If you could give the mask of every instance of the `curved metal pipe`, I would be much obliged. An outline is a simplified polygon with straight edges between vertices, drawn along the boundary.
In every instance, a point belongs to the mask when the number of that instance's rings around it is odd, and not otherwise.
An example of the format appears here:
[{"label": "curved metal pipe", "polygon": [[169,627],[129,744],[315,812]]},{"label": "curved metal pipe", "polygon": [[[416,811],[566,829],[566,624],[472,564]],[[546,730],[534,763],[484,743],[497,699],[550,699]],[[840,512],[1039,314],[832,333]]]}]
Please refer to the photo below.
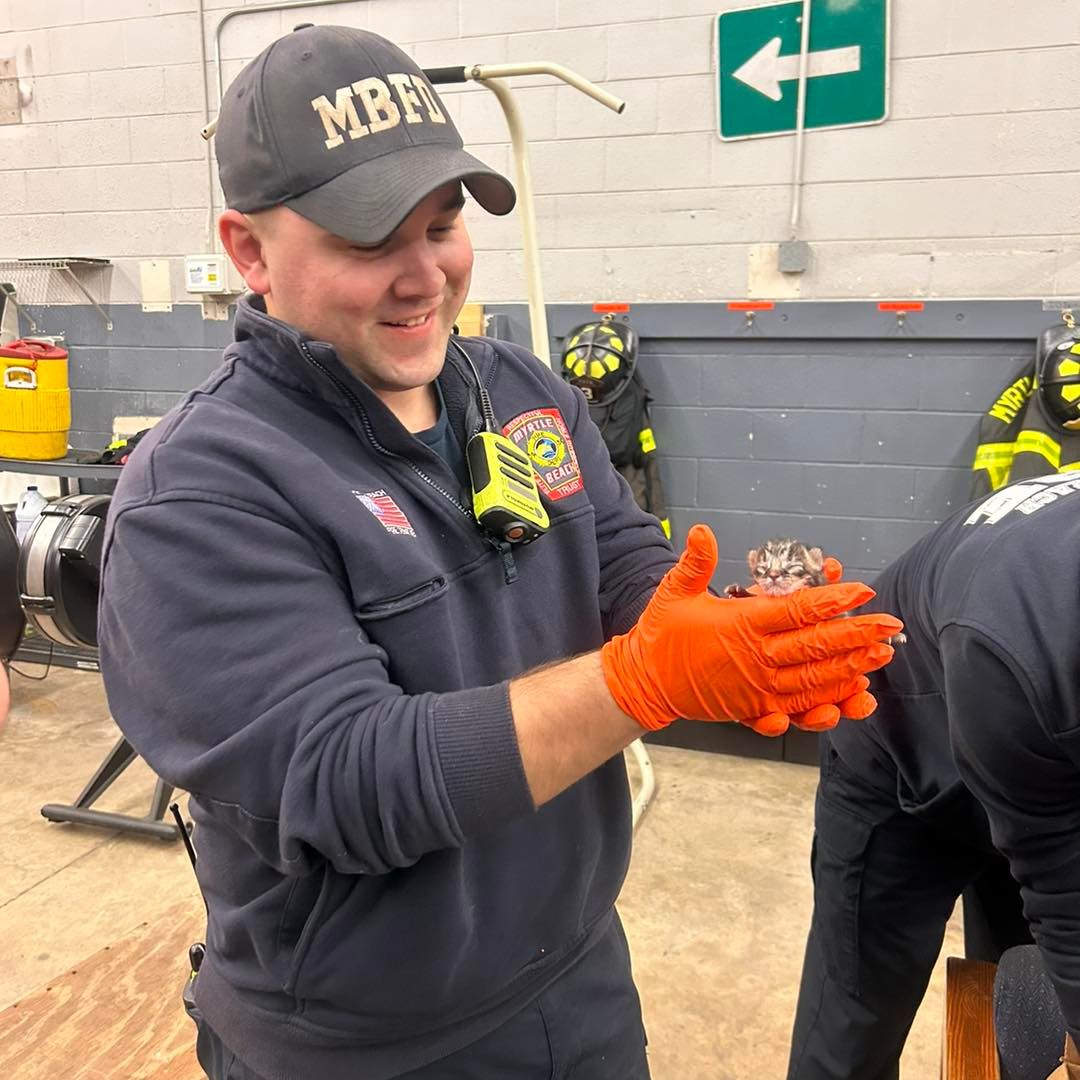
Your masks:
[{"label": "curved metal pipe", "polygon": [[477,65],[468,70],[468,77],[478,80],[537,74],[548,74],[560,79],[591,97],[620,115],[625,110],[626,102],[562,65],[546,62],[530,62],[524,63],[489,65]]},{"label": "curved metal pipe", "polygon": [[533,351],[550,369],[551,365],[548,329],[540,268],[532,180],[524,125],[511,91],[500,80],[507,77],[537,74],[553,75],[618,113],[622,113],[626,103],[566,67],[548,62],[532,62],[520,64],[476,65],[465,70],[466,77],[482,83],[496,95],[503,109],[511,137],[519,198],[518,207],[521,222]]},{"label": "curved metal pipe", "polygon": [[632,829],[636,830],[643,816],[655,793],[656,784],[654,771],[651,761],[642,741],[638,739],[631,743],[627,750],[633,754],[639,769],[641,780],[641,787],[633,798],[632,811]]},{"label": "curved metal pipe", "polygon": [[[215,82],[217,89],[217,105],[219,110],[224,91],[221,58],[221,38],[224,27],[233,19],[241,16],[259,13],[358,2],[358,0],[285,0],[281,2],[249,6],[229,11],[216,24],[214,40],[214,54]],[[204,126],[200,133],[207,142],[206,154],[208,183],[208,205],[207,250],[212,252],[216,247],[216,238],[213,226],[214,214],[214,186],[212,157],[209,141],[217,128],[217,118],[210,118],[210,106],[206,75],[205,16],[203,0],[198,0],[198,9],[203,72],[204,106]]]},{"label": "curved metal pipe", "polygon": [[[199,25],[199,35],[204,122],[204,133],[210,125],[211,120],[208,81],[205,24],[205,7],[204,0],[198,0],[197,10]],[[207,140],[205,153],[207,192],[208,196],[204,251],[213,252],[217,249],[214,225],[214,182],[213,161],[211,149]]]},{"label": "curved metal pipe", "polygon": [[233,18],[245,15],[275,11],[358,2],[356,0],[283,0],[283,2],[249,6],[227,12],[218,23],[215,32],[215,53],[214,57],[219,108],[224,92],[221,67],[221,35],[224,28]]},{"label": "curved metal pipe", "polygon": [[510,133],[515,161],[518,196],[518,210],[521,223],[533,352],[551,369],[548,328],[540,267],[531,171],[524,128],[519,111],[509,88],[497,80],[483,82],[497,97],[503,109]]}]

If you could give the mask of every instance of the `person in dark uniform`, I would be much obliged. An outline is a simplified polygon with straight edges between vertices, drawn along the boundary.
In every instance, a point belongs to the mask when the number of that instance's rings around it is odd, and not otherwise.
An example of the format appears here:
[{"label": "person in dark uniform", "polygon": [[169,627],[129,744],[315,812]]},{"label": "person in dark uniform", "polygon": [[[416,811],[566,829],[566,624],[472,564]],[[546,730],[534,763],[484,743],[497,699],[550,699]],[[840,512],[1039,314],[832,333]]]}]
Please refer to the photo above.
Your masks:
[{"label": "person in dark uniform", "polygon": [[912,547],[877,578],[874,606],[902,618],[908,640],[889,667],[870,677],[879,706],[876,716],[857,724],[846,721],[822,736],[813,851],[814,907],[796,1011],[788,1080],[896,1080],[901,1052],[941,948],[945,927],[958,895],[1003,859],[1020,889],[1024,919],[1020,926],[991,911],[999,951],[1022,942],[1030,926],[1073,1041],[1080,1035],[1080,476],[1049,475],[1013,484],[956,514]]},{"label": "person in dark uniform", "polygon": [[[646,1080],[645,1034],[626,941],[614,906],[630,859],[630,798],[622,749],[679,717],[818,725],[874,709],[861,672],[889,660],[900,623],[886,615],[835,619],[873,594],[856,583],[731,603],[706,593],[718,556],[712,532],[694,525],[678,561],[657,520],[637,508],[577,393],[525,349],[452,334],[473,271],[464,190],[495,215],[513,208],[511,184],[467,152],[432,84],[406,52],[378,35],[350,27],[304,26],[272,43],[237,76],[224,95],[214,141],[227,208],[219,218],[219,238],[247,286],[222,365],[138,443],[112,497],[103,554],[98,643],[111,712],[133,747],[169,784],[187,791],[208,918],[204,957],[188,988],[200,1059],[211,1080],[474,1080],[571,1075],[577,1080]],[[526,537],[522,506],[541,536]]]}]

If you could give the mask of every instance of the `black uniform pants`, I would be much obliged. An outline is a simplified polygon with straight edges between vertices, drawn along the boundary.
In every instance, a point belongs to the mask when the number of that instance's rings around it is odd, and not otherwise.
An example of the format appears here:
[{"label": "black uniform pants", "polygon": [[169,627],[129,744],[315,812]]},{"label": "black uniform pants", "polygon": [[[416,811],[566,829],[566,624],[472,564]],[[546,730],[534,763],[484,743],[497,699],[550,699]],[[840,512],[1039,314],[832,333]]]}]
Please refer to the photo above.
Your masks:
[{"label": "black uniform pants", "polygon": [[[858,776],[843,763],[825,736],[822,742],[822,767],[816,804],[813,852],[814,905],[795,1017],[788,1080],[895,1080],[899,1075],[899,1058],[941,948],[945,927],[958,897],[970,884],[1001,878],[1004,861],[975,830],[949,829],[947,821],[929,822],[902,811],[896,797]],[[1003,894],[983,888],[982,920],[998,950],[1032,941],[1019,909],[1018,888],[1010,878]]]},{"label": "black uniform pants", "polygon": [[[605,936],[573,967],[521,1012],[475,1043],[431,1065],[401,1074],[399,1080],[599,1080],[650,1080],[638,994],[631,975],[629,951],[617,914]],[[210,1080],[263,1080],[235,1057],[204,1021],[198,1021],[198,1059]],[[290,1080],[315,1080],[311,1077],[297,1077]]]}]

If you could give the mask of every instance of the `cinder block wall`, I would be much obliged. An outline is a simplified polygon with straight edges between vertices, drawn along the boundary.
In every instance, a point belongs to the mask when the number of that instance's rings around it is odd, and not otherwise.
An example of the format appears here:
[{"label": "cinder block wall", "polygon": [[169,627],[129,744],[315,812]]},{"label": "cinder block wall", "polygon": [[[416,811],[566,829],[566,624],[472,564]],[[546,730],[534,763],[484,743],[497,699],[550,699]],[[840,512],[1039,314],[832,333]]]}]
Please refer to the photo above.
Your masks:
[{"label": "cinder block wall", "polygon": [[696,520],[711,525],[719,539],[722,561],[717,577],[722,584],[747,581],[746,552],[771,536],[793,536],[818,545],[842,560],[852,576],[870,579],[939,521],[968,501],[979,416],[1031,354],[1032,342],[921,341],[917,343],[862,340],[721,341],[665,339],[647,344],[642,369],[655,394],[654,421],[677,542]]},{"label": "cinder block wall", "polygon": [[203,320],[198,308],[190,305],[178,306],[167,318],[146,314],[136,305],[113,305],[109,310],[114,330],[106,331],[98,314],[88,306],[56,306],[38,314],[47,330],[64,333],[71,356],[69,371],[72,399],[71,446],[78,448],[104,447],[112,439],[115,417],[153,417],[165,414],[187,391],[200,384],[220,363],[224,346],[232,339],[231,323]]},{"label": "cinder block wall", "polygon": [[[1074,197],[1080,163],[1074,74],[1080,61],[1080,6],[1073,0],[989,0],[978,7],[939,0],[905,0],[892,6],[891,118],[880,126],[808,133],[802,235],[814,245],[814,268],[801,278],[760,277],[769,245],[786,238],[793,145],[790,136],[723,143],[716,134],[714,28],[717,12],[745,5],[745,0],[360,0],[339,5],[246,15],[231,20],[220,37],[225,82],[269,41],[302,20],[369,27],[400,41],[423,66],[546,59],[563,63],[627,100],[622,117],[549,78],[513,82],[530,140],[545,285],[549,300],[712,300],[780,292],[810,298],[879,296],[1038,297],[1080,294],[1080,201]],[[169,258],[174,301],[185,300],[180,256],[205,251],[209,221],[200,32],[212,59],[217,24],[240,0],[208,0],[201,29],[194,0],[0,0],[0,57],[15,57],[35,94],[18,125],[0,125],[0,257],[87,254],[115,261],[99,287],[111,303],[140,302],[140,261]],[[469,214],[480,254],[472,298],[483,302],[524,300],[518,222]],[[468,141],[497,167],[510,168],[506,127],[491,91],[474,84],[444,94]],[[37,299],[76,301],[55,277]],[[216,87],[210,74],[211,112],[216,111]]]}]

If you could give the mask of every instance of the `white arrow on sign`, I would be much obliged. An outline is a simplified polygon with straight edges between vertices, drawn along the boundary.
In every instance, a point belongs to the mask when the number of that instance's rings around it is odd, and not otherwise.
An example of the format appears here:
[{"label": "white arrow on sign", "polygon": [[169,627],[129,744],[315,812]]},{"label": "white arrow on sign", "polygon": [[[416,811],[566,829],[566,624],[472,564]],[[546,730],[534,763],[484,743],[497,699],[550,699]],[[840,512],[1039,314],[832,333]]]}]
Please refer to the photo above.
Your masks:
[{"label": "white arrow on sign", "polygon": [[[782,95],[781,82],[798,79],[799,54],[780,57],[781,37],[774,37],[733,73],[733,77],[774,101],[781,101]],[[808,53],[807,78],[855,72],[861,69],[861,49],[858,45]]]}]

